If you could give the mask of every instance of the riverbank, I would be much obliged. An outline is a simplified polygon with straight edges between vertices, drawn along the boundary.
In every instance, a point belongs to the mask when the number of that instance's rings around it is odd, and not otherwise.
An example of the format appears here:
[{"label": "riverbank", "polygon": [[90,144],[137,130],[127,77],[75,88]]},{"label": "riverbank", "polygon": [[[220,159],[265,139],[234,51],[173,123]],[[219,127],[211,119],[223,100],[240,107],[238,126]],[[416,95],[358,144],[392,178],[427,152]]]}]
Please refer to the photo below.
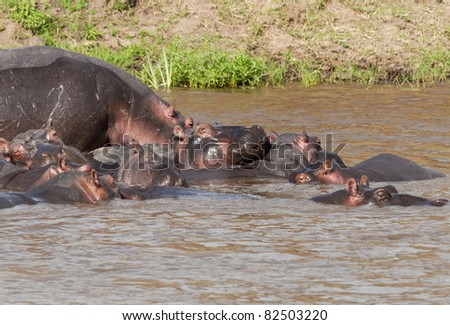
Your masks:
[{"label": "riverbank", "polygon": [[33,6],[29,1],[7,0],[0,17],[0,43],[2,48],[36,45],[51,45],[73,50],[104,59],[130,72],[154,87],[184,86],[206,88],[231,87],[256,87],[289,83],[296,83],[307,86],[323,83],[355,82],[367,84],[382,83],[426,85],[447,80],[450,76],[450,7],[446,0],[410,1],[395,3],[380,1],[336,1],[318,0],[286,2],[247,0],[138,1],[136,7],[131,8],[125,0],[108,1],[60,0],[35,1]]}]

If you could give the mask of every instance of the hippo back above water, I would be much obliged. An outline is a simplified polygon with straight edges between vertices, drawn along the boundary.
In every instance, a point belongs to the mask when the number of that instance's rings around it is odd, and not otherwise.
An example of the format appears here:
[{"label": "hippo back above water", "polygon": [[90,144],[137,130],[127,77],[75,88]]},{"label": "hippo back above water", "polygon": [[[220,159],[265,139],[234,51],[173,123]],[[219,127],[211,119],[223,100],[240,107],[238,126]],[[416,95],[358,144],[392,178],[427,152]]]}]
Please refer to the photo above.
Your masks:
[{"label": "hippo back above water", "polygon": [[132,140],[142,143],[167,143],[181,130],[192,127],[194,121],[189,117],[184,117],[171,105],[159,97],[148,87],[132,76],[107,62],[77,53],[50,47],[30,47],[26,48],[0,51],[0,124],[1,136],[10,140],[16,135],[29,129],[40,128],[51,118],[55,127],[59,132],[59,136],[65,144],[75,147],[82,151],[92,150],[107,143],[125,144]]}]

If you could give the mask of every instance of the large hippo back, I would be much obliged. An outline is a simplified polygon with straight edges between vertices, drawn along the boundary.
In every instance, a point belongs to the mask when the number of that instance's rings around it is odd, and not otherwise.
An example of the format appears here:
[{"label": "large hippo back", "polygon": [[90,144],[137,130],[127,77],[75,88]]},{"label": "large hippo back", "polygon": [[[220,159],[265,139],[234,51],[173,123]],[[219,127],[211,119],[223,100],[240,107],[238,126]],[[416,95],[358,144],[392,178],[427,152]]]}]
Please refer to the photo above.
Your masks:
[{"label": "large hippo back", "polygon": [[30,129],[40,128],[51,118],[55,127],[64,143],[84,151],[88,151],[109,143],[126,144],[127,141],[166,143],[172,139],[175,129],[179,133],[187,127],[192,126],[192,119],[185,118],[168,103],[160,98],[149,88],[131,75],[104,61],[77,53],[51,47],[30,47],[26,48],[0,51],[0,136],[11,139],[16,135]]},{"label": "large hippo back", "polygon": [[147,86],[134,77],[115,66],[105,61],[78,53],[58,48],[45,46],[35,46],[31,47],[27,47],[0,51],[0,71],[15,68],[35,68],[49,65],[59,58],[64,57],[70,58],[82,62],[95,64],[108,69],[112,71],[136,91],[144,95],[148,94],[149,92],[154,93]]}]

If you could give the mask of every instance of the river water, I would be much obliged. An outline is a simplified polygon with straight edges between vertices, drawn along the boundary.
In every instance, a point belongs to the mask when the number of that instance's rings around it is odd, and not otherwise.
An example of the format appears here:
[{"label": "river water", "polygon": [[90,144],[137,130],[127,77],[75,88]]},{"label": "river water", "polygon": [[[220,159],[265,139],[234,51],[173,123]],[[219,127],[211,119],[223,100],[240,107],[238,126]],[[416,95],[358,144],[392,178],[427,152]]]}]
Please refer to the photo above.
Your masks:
[{"label": "river water", "polygon": [[[342,188],[342,186],[311,185],[297,186],[279,178],[208,181],[196,186],[199,194],[135,202],[119,200],[95,205],[56,205],[22,206],[0,211],[0,303],[9,304],[450,304],[450,207],[347,207],[322,205],[309,200],[312,196]],[[450,84],[441,84],[427,89],[400,88],[379,86],[368,88],[353,85],[323,86],[305,89],[296,87],[249,90],[215,91],[180,89],[159,93],[167,100],[176,100],[178,109],[193,116],[196,121],[210,122],[217,121],[227,125],[245,125],[260,124],[268,132],[307,131],[320,137],[331,148],[346,144],[340,154],[349,165],[384,152],[396,154],[450,175]],[[449,177],[426,181],[395,183],[399,191],[431,198],[450,198]]]}]

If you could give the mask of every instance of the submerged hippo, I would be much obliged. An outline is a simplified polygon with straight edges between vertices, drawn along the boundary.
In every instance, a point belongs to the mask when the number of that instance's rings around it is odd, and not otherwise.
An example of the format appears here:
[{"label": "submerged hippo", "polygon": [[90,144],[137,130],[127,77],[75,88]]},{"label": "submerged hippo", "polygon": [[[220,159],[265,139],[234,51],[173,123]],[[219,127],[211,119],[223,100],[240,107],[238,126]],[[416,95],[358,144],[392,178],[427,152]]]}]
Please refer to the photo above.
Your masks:
[{"label": "submerged hippo", "polygon": [[89,172],[93,169],[89,164],[81,164],[79,165],[67,162],[64,158],[59,158],[58,160],[35,168],[36,169],[24,169],[0,158],[0,188],[15,191],[26,191],[43,183],[61,173],[71,170],[77,170]]},{"label": "submerged hippo", "polygon": [[399,193],[395,187],[391,185],[381,186],[383,187],[372,188],[369,186],[369,182],[366,176],[363,176],[358,184],[355,179],[352,178],[348,180],[346,189],[327,194],[315,196],[311,200],[320,203],[350,206],[357,206],[369,204],[380,206],[396,205],[403,206],[444,206],[449,200],[443,199],[432,200],[407,194]]},{"label": "submerged hippo", "polygon": [[73,52],[51,47],[28,47],[16,49],[0,51],[0,126],[3,138],[10,139],[26,130],[41,128],[50,118],[59,132],[59,136],[66,145],[72,146],[82,151],[92,150],[108,143],[126,144],[133,139],[141,143],[168,143],[173,136],[174,130],[184,130],[193,126],[193,120],[189,117],[184,117],[171,105],[159,97],[143,83],[120,69],[104,61]]},{"label": "submerged hippo", "polygon": [[96,170],[101,174],[111,174],[117,182],[123,182],[134,185],[140,185],[145,187],[156,186],[179,186],[183,187],[187,186],[186,182],[180,173],[175,161],[173,152],[168,144],[147,144],[142,146],[138,144],[128,146],[112,146],[99,148],[93,151],[89,154],[89,158]]},{"label": "submerged hippo", "polygon": [[[105,183],[109,186],[115,182],[103,182],[98,176],[94,169],[90,172],[76,171],[69,171],[59,174],[46,182],[24,193],[36,202],[59,203],[59,204],[74,203],[95,203],[98,201],[106,201],[112,198],[117,193],[109,187],[105,187]],[[107,176],[110,181],[111,177]]]},{"label": "submerged hippo", "polygon": [[120,194],[115,184],[110,175],[99,177],[94,169],[89,172],[79,171],[70,171],[59,174],[51,179],[32,189],[23,193],[0,193],[0,209],[5,208],[9,208],[18,205],[44,203],[64,204],[85,203],[95,203],[99,201],[106,201],[115,198],[120,198]]},{"label": "submerged hippo", "polygon": [[258,125],[248,126],[232,126],[214,125],[206,123],[198,124],[193,133],[176,147],[178,155],[178,163],[181,170],[196,169],[232,169],[241,165],[249,164],[264,157],[270,148],[270,144],[264,130]]},{"label": "submerged hippo", "polygon": [[370,199],[370,203],[379,206],[386,206],[395,205],[407,207],[408,206],[442,206],[448,203],[448,199],[441,199],[431,200],[429,199],[402,193],[392,193],[388,191],[387,192],[384,188],[380,188],[374,191]]},{"label": "submerged hippo", "polygon": [[264,169],[268,173],[278,176],[287,177],[294,171],[309,168],[313,169],[318,167],[321,163],[327,160],[333,161],[341,167],[346,167],[344,163],[338,154],[324,150],[321,146],[321,140],[316,136],[309,136],[305,130],[301,133],[289,132],[278,135],[275,131],[271,131],[268,136],[271,144],[271,149],[264,159]]},{"label": "submerged hippo", "polygon": [[394,155],[385,153],[366,160],[352,167],[343,168],[338,165],[327,160],[323,163],[321,167],[317,169],[310,169],[294,173],[290,177],[290,182],[301,184],[312,182],[317,182],[329,184],[345,184],[349,179],[353,178],[357,179],[365,175],[372,181],[378,182],[385,181],[403,181],[426,180],[445,176],[443,173],[425,168],[407,159]]},{"label": "submerged hippo", "polygon": [[[370,187],[369,181],[367,177],[363,175],[358,183],[354,178],[348,179],[345,189],[336,191],[332,193],[315,196],[311,200],[319,203],[323,203],[336,205],[357,206],[367,204],[369,203],[373,194],[377,190]],[[397,189],[393,185],[388,185],[382,188],[391,193],[398,193]]]}]

